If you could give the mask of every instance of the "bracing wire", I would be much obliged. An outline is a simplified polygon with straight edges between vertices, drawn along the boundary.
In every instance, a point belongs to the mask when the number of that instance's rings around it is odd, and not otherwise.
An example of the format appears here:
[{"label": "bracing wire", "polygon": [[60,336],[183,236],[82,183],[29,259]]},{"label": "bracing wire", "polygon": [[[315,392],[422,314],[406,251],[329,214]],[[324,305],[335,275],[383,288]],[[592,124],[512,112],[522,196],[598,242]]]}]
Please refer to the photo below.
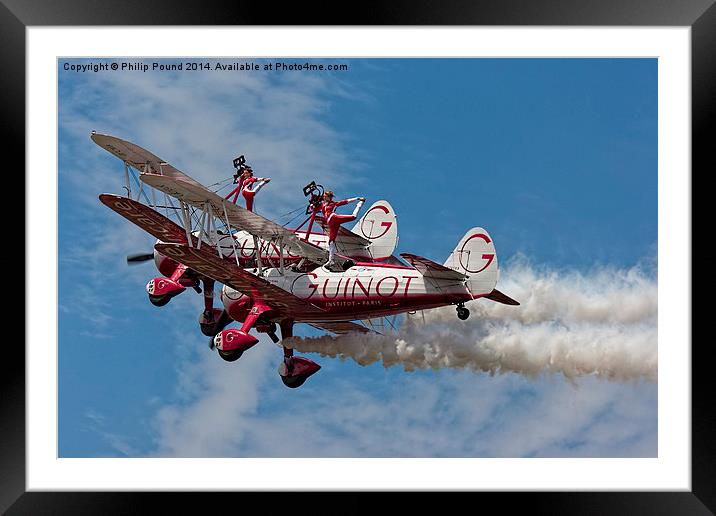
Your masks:
[{"label": "bracing wire", "polygon": [[140,189],[147,203],[147,205],[151,206],[152,204],[143,188],[142,190],[140,181],[135,172],[131,167],[128,167],[129,170],[137,185],[137,188]]},{"label": "bracing wire", "polygon": [[388,322],[388,323],[391,327],[393,331],[397,331],[397,329],[393,321],[391,321],[388,317],[384,317],[384,320]]},{"label": "bracing wire", "polygon": [[[213,191],[215,193],[227,187],[228,186],[232,185],[233,177],[229,177],[222,180],[213,184],[208,186],[208,189]],[[216,189],[212,190],[214,187],[218,187]]]},{"label": "bracing wire", "polygon": [[283,218],[290,215],[294,214],[293,217],[283,224],[281,225],[284,227],[288,226],[288,225],[293,223],[293,222],[304,214],[304,207],[300,207],[296,209],[286,213],[286,214],[280,216],[279,218]]},{"label": "bracing wire", "polygon": [[285,227],[291,224],[302,216],[302,213],[299,213],[283,224],[283,227]]},{"label": "bracing wire", "polygon": [[282,218],[293,214],[297,212],[305,210],[304,209],[304,207],[302,206],[298,208],[279,216],[279,218]]}]

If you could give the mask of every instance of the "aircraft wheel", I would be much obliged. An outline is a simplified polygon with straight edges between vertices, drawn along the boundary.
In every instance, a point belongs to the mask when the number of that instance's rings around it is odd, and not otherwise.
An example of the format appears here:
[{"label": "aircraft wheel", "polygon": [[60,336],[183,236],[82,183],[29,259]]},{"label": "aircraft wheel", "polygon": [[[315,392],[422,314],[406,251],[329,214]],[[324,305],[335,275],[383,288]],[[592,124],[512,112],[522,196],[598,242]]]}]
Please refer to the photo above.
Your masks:
[{"label": "aircraft wheel", "polygon": [[218,350],[219,356],[224,360],[228,362],[232,362],[238,360],[242,355],[244,351],[236,350],[225,351],[223,350]]},{"label": "aircraft wheel", "polygon": [[214,337],[218,332],[215,331],[215,326],[217,325],[213,322],[209,323],[200,323],[200,329],[203,335],[211,337]]},{"label": "aircraft wheel", "polygon": [[152,304],[159,307],[166,305],[171,300],[171,296],[155,296],[149,295],[149,299]]},{"label": "aircraft wheel", "polygon": [[460,320],[465,320],[469,318],[470,312],[467,308],[462,307],[458,307],[457,310],[457,315]]},{"label": "aircraft wheel", "polygon": [[304,384],[308,376],[300,375],[298,376],[281,376],[282,382],[283,380],[284,385],[290,388],[297,388]]}]

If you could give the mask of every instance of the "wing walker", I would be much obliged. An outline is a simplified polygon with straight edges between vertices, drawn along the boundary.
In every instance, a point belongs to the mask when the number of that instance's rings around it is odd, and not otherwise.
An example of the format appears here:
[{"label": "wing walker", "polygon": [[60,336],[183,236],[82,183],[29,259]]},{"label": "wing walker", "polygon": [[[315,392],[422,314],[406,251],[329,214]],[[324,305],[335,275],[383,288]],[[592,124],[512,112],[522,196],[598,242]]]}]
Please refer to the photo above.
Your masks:
[{"label": "wing walker", "polygon": [[[255,213],[255,197],[271,178],[255,177],[244,156],[234,159],[234,175],[214,186],[224,184],[214,192],[140,146],[113,136],[92,132],[91,140],[123,161],[125,196],[105,193],[98,196],[102,203],[157,239],[153,253],[128,256],[127,262],[134,263],[153,259],[161,276],[151,279],[146,287],[150,302],[161,307],[189,288],[203,295],[204,308],[199,317],[200,332],[211,338],[210,345],[225,361],[235,361],[258,342],[253,332],[266,334],[284,349],[278,373],[286,387],[297,388],[321,368],[315,361],[295,355],[290,343],[295,323],[304,323],[335,334],[376,332],[375,321],[394,319],[396,315],[455,304],[458,318],[465,321],[470,314],[464,303],[480,298],[510,305],[520,304],[495,288],[499,273],[494,243],[487,231],[477,226],[467,231],[443,264],[409,253],[394,254],[398,242],[397,219],[392,206],[383,199],[372,204],[350,230],[342,225],[355,221],[366,199],[359,197],[335,201],[333,193],[314,181],[302,189],[307,202],[302,223],[290,229]],[[221,284],[220,298],[223,308],[214,307],[214,284]],[[337,214],[338,207],[356,202],[352,215]],[[232,186],[227,196],[217,193]],[[246,209],[240,205],[239,195],[245,199]]]}]

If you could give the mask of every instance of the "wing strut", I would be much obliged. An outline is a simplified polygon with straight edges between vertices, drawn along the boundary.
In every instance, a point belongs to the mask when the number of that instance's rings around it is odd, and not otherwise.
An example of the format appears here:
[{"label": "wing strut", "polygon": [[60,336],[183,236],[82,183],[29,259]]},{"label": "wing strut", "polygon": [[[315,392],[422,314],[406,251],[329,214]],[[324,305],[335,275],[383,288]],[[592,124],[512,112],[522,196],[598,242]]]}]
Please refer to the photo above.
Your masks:
[{"label": "wing strut", "polygon": [[284,258],[284,251],[283,236],[282,234],[279,238],[279,262],[280,274],[283,276],[285,273]]},{"label": "wing strut", "polygon": [[237,267],[240,267],[240,264],[238,256],[238,252],[235,243],[235,239],[231,232],[231,227],[229,223],[229,220],[225,204],[223,208],[225,220],[224,222],[226,226],[231,243]]},{"label": "wing strut", "polygon": [[[191,234],[191,221],[190,217],[186,203],[180,200],[180,204],[181,208],[184,227],[187,237],[189,247],[192,247]],[[200,239],[197,245],[199,245]]]},{"label": "wing strut", "polygon": [[131,198],[131,186],[129,178],[129,172],[128,167],[129,167],[126,161],[124,161],[124,171],[125,181],[126,185],[125,188],[127,191],[127,197]]}]

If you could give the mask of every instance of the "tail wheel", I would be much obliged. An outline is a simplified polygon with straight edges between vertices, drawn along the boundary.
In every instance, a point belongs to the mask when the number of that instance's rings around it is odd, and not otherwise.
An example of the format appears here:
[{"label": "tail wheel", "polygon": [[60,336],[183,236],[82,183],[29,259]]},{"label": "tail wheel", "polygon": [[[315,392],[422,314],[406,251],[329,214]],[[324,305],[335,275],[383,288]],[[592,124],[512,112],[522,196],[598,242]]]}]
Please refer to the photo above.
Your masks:
[{"label": "tail wheel", "polygon": [[467,308],[463,307],[458,307],[457,310],[457,315],[460,320],[465,320],[469,318],[470,312]]},{"label": "tail wheel", "polygon": [[218,350],[219,356],[224,360],[228,362],[232,362],[238,360],[242,355],[244,351],[238,350],[229,350],[231,351]]},{"label": "tail wheel", "polygon": [[157,296],[149,295],[149,299],[152,304],[159,307],[166,305],[171,300],[171,296],[166,295],[164,296]]}]

